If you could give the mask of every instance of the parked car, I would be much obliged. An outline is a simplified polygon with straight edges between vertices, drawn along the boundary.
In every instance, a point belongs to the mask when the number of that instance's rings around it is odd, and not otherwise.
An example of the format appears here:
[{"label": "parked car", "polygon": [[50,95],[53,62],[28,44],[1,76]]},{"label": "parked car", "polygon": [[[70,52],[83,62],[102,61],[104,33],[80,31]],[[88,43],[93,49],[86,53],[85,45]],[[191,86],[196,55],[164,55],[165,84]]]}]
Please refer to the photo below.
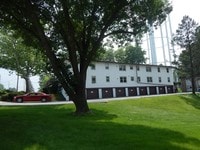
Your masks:
[{"label": "parked car", "polygon": [[51,95],[45,93],[39,92],[32,92],[30,93],[29,93],[22,95],[15,96],[13,100],[14,102],[18,102],[21,103],[25,101],[39,101],[44,102],[51,101]]}]

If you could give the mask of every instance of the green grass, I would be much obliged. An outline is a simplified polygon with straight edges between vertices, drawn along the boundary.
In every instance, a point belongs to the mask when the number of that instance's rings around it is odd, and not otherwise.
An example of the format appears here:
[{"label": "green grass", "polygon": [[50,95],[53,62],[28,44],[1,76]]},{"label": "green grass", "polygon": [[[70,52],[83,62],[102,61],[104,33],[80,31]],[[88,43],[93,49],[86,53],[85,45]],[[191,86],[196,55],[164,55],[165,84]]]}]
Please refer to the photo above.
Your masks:
[{"label": "green grass", "polygon": [[73,116],[74,105],[41,106],[0,107],[0,150],[158,150],[199,150],[200,146],[200,100],[199,96],[185,95],[180,96],[165,96],[150,98],[133,99],[121,101],[113,101],[106,103],[89,103],[92,113],[85,116]]}]

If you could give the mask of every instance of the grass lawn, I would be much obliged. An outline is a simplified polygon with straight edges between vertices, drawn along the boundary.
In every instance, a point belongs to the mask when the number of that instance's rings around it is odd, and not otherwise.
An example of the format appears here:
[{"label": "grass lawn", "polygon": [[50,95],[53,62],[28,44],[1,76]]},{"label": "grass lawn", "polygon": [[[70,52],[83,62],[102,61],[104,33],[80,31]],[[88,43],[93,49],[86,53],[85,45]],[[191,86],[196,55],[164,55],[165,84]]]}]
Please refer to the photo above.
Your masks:
[{"label": "grass lawn", "polygon": [[169,96],[133,99],[120,101],[111,101],[107,103],[90,103],[89,105],[92,111],[91,114],[84,116],[73,116],[72,113],[74,110],[74,105],[39,106],[22,106],[0,107],[0,150],[180,150],[200,150],[200,97],[189,95],[179,95]]}]

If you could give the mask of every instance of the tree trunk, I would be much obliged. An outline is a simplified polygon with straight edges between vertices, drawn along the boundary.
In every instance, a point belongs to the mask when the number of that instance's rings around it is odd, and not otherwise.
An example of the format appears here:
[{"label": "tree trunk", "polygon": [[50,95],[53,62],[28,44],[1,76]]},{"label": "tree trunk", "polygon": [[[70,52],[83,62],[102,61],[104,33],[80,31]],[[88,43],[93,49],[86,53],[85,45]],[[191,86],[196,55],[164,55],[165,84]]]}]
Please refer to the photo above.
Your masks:
[{"label": "tree trunk", "polygon": [[82,71],[84,72],[80,73],[79,80],[77,81],[79,81],[77,85],[75,87],[75,92],[76,94],[74,96],[73,101],[75,105],[76,109],[75,113],[79,115],[79,114],[81,115],[89,112],[90,110],[87,102],[86,95],[86,71]]},{"label": "tree trunk", "polygon": [[31,81],[29,77],[24,77],[25,81],[26,89],[26,93],[31,92],[33,92],[34,91]]},{"label": "tree trunk", "polygon": [[75,109],[75,114],[80,115],[85,114],[89,112],[90,112],[90,111],[86,98],[83,98],[81,95],[77,95],[75,99],[73,99],[74,105],[75,103],[76,111]]},{"label": "tree trunk", "polygon": [[86,97],[85,88],[80,85],[78,85],[78,87],[76,91],[76,95],[73,97],[73,101],[75,105],[76,109],[75,112],[77,115],[81,115],[89,112],[90,111],[87,101]]},{"label": "tree trunk", "polygon": [[[66,37],[67,38],[63,40],[65,40],[72,44],[70,44],[69,53],[69,60],[72,67],[73,72],[73,76],[74,78],[72,80],[71,75],[65,70],[67,69],[63,62],[59,61],[59,60],[52,49],[52,44],[51,44],[49,39],[45,34],[39,18],[36,14],[32,13],[32,20],[37,32],[37,38],[39,38],[39,40],[42,46],[43,46],[44,52],[49,59],[51,63],[53,70],[54,73],[69,96],[72,101],[74,102],[76,109],[75,113],[78,114],[84,114],[90,111],[87,103],[85,89],[86,83],[87,62],[86,64],[85,59],[81,60],[80,65],[77,58],[78,57],[76,53],[76,46],[75,37],[70,27],[69,32],[70,30],[69,34],[71,34],[73,38],[73,39]],[[29,6],[28,4],[30,10],[33,9],[32,6],[31,2],[29,2]],[[80,72],[79,69],[79,64],[80,66]],[[72,81],[75,80],[75,82]],[[86,65],[81,65],[84,64]]]},{"label": "tree trunk", "polygon": [[189,54],[190,60],[191,74],[191,78],[192,88],[192,92],[195,96],[196,93],[195,92],[195,82],[194,69],[193,59],[192,55],[193,57],[192,53],[192,49],[190,44],[188,45],[189,47],[188,46],[189,50]]}]

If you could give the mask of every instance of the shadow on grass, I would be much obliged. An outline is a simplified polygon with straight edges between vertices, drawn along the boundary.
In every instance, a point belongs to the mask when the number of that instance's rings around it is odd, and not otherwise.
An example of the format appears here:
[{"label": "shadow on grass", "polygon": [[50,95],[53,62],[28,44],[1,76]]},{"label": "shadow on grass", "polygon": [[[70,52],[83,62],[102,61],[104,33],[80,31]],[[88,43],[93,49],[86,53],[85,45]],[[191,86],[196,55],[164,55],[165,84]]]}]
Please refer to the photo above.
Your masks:
[{"label": "shadow on grass", "polygon": [[197,95],[189,94],[191,95],[183,95],[179,96],[188,104],[191,105],[197,109],[200,109],[200,95],[199,94]]},{"label": "shadow on grass", "polygon": [[4,150],[72,150],[125,150],[139,149],[145,150],[166,149],[175,150],[179,149],[184,150],[188,149],[185,147],[180,147],[182,144],[187,145],[187,144],[196,148],[200,147],[200,140],[186,136],[178,132],[170,130],[158,128],[154,128],[142,125],[129,125],[121,123],[118,123],[114,121],[118,116],[114,114],[110,114],[105,111],[97,110],[93,110],[93,114],[87,116],[77,117],[71,115],[72,109],[68,109],[64,108],[60,109],[56,109],[53,107],[31,107],[16,109],[11,109],[9,112],[5,110],[0,110],[0,149]]}]

